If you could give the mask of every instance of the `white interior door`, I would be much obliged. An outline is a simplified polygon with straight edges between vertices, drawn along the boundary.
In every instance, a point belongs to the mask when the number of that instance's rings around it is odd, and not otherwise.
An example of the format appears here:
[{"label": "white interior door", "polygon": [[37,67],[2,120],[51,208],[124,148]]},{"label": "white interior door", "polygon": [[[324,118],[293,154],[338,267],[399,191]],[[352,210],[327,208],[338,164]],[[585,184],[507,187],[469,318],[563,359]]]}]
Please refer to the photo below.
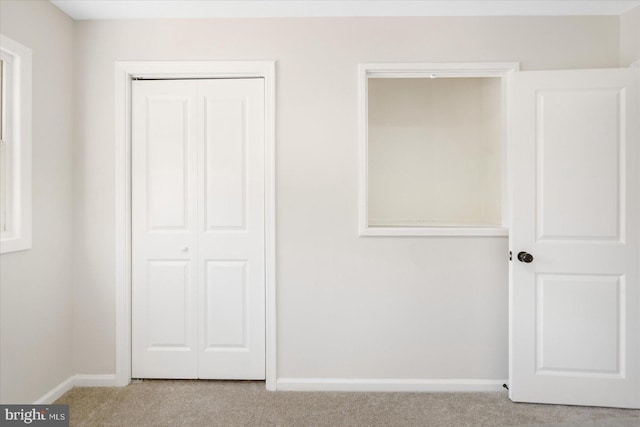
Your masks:
[{"label": "white interior door", "polygon": [[510,398],[515,401],[638,408],[640,404],[639,239],[639,149],[638,69],[611,69],[527,72],[517,73],[514,80],[514,105],[510,130],[511,199],[512,205],[510,239],[513,260],[510,264]]},{"label": "white interior door", "polygon": [[132,377],[147,378],[265,379],[264,143],[264,92],[262,79],[219,79],[215,80],[134,80],[132,98]]},{"label": "white interior door", "polygon": [[265,379],[265,293],[264,126],[263,79],[198,80],[199,141],[199,230],[199,302],[200,306],[199,333],[199,378],[224,379]]},{"label": "white interior door", "polygon": [[196,378],[198,357],[197,314],[198,273],[197,262],[197,139],[196,88],[192,81],[137,81],[133,83],[132,106],[132,376],[142,378]]}]

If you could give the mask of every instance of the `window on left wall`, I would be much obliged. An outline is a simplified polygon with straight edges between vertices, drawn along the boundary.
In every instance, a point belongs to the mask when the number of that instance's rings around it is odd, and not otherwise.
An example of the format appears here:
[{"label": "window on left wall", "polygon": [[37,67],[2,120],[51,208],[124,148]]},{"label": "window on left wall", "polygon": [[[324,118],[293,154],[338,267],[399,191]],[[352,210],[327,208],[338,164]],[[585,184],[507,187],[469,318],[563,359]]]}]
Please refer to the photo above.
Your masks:
[{"label": "window on left wall", "polygon": [[30,49],[6,36],[0,34],[0,183],[0,253],[14,252],[31,248],[31,92],[31,73],[32,55]]}]

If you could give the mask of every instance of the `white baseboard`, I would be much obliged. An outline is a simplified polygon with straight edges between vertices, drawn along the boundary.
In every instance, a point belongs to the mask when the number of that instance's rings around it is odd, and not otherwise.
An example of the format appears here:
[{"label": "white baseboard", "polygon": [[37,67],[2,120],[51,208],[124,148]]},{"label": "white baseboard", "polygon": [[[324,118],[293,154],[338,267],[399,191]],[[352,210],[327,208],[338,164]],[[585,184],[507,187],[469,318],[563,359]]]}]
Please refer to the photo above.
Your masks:
[{"label": "white baseboard", "polygon": [[[276,384],[276,391],[333,391],[356,392],[476,392],[499,391],[503,390],[502,386],[507,380],[450,379],[367,379],[335,378],[278,378]],[[75,387],[116,387],[116,374],[108,374],[93,375],[85,374],[76,374],[66,379],[33,403],[36,404],[48,404],[52,403],[68,391]]]},{"label": "white baseboard", "polygon": [[315,391],[376,392],[476,392],[499,391],[503,390],[503,384],[507,383],[507,380],[449,379],[366,379],[320,378],[278,378],[277,383],[277,391]]},{"label": "white baseboard", "polygon": [[76,374],[74,381],[74,387],[112,387],[116,386],[116,378],[115,374],[101,374],[97,375],[81,374]]},{"label": "white baseboard", "polygon": [[115,375],[113,374],[95,375],[77,374],[71,376],[56,386],[40,398],[35,401],[34,404],[51,404],[65,393],[75,387],[111,387],[116,385]]},{"label": "white baseboard", "polygon": [[51,390],[41,397],[34,402],[34,404],[51,404],[65,393],[70,390],[74,387],[74,374],[56,386]]}]

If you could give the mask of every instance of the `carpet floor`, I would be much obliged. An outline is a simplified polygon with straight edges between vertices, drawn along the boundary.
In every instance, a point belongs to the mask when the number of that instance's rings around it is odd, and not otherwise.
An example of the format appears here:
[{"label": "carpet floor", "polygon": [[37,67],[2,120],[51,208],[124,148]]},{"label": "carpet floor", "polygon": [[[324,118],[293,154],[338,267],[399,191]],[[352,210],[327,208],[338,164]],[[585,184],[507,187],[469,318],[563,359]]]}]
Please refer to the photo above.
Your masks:
[{"label": "carpet floor", "polygon": [[263,382],[239,381],[146,380],[121,388],[74,388],[54,403],[70,405],[70,426],[312,426],[542,426],[567,427],[640,427],[640,410],[512,403],[505,392],[477,393],[365,393],[321,392],[267,392]]}]

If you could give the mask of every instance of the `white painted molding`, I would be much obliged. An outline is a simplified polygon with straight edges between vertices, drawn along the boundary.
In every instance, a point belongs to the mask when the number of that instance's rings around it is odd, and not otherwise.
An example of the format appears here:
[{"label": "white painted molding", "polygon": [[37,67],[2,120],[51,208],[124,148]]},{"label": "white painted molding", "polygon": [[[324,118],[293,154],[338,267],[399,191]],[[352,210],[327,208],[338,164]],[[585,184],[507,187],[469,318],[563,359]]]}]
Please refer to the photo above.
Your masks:
[{"label": "white painted molding", "polygon": [[74,377],[74,387],[112,387],[116,386],[116,374],[76,374]]},{"label": "white painted molding", "polygon": [[52,3],[76,20],[96,19],[211,18],[309,17],[354,16],[528,16],[597,15],[619,15],[638,5],[636,0],[592,0],[588,1],[562,0],[549,1],[531,0],[446,0],[348,0],[334,1],[312,0],[246,0],[242,1],[216,0],[203,1],[185,0],[165,0],[161,1],[139,0],[118,1],[102,0],[51,0]]},{"label": "white painted molding", "polygon": [[276,106],[275,95],[276,66],[275,61],[118,61],[115,65],[115,251],[116,372],[114,385],[125,386],[131,381],[131,208],[131,156],[130,123],[131,81],[132,77],[155,78],[263,78],[265,82],[265,237],[266,293],[266,388],[274,391],[276,387],[277,347],[276,338],[276,222],[275,117]]},{"label": "white painted molding", "polygon": [[474,379],[374,379],[326,378],[278,378],[277,383],[277,391],[330,391],[353,392],[474,392],[501,391],[507,380]]},{"label": "white painted molding", "polygon": [[5,82],[7,91],[5,101],[11,104],[5,115],[6,132],[11,143],[6,146],[6,163],[8,175],[6,175],[6,230],[0,232],[0,254],[31,249],[32,245],[32,53],[31,49],[4,35],[0,34],[0,50],[7,74]]},{"label": "white painted molding", "polygon": [[265,79],[265,208],[265,272],[266,288],[265,299],[266,309],[265,313],[266,319],[266,390],[276,391],[277,367],[277,301],[276,286],[277,282],[276,259],[276,218],[277,214],[276,201],[277,197],[276,190],[276,102],[276,61],[264,63],[265,69],[262,74]]},{"label": "white painted molding", "polygon": [[116,378],[115,374],[88,375],[84,374],[77,374],[71,376],[56,386],[51,390],[34,402],[34,404],[51,404],[61,397],[65,393],[75,387],[111,387],[116,385]]},{"label": "white painted molding", "polygon": [[494,236],[509,236],[509,229],[505,227],[401,227],[369,226],[360,230],[360,236],[393,236],[400,237],[423,236],[485,236],[489,237]]},{"label": "white painted molding", "polygon": [[116,385],[125,386],[130,383],[131,375],[131,207],[130,197],[131,189],[130,116],[131,84],[131,77],[127,67],[116,64],[115,89],[115,176],[115,302],[116,327],[115,329]]},{"label": "white painted molding", "polygon": [[50,404],[59,398],[65,393],[70,390],[74,387],[74,382],[75,376],[73,375],[68,378],[56,386],[51,390],[35,401],[34,404]]},{"label": "white painted molding", "polygon": [[[508,236],[509,215],[508,186],[508,145],[509,105],[512,95],[512,85],[513,73],[519,71],[520,65],[516,62],[506,62],[502,63],[361,63],[358,67],[358,198],[359,205],[358,226],[360,236]],[[441,227],[433,226],[409,227],[395,226],[373,226],[369,224],[368,211],[368,174],[368,78],[432,78],[435,77],[501,77],[502,105],[502,164],[502,225],[497,227],[475,226]]]},{"label": "white painted molding", "polygon": [[[269,390],[288,391],[333,391],[356,392],[470,392],[499,391],[503,390],[502,385],[508,382],[507,380],[471,379],[389,379],[313,378],[280,378],[273,382],[273,387]],[[36,404],[51,404],[65,393],[75,387],[113,387],[118,385],[117,374],[76,374],[66,379],[33,403]]]}]

